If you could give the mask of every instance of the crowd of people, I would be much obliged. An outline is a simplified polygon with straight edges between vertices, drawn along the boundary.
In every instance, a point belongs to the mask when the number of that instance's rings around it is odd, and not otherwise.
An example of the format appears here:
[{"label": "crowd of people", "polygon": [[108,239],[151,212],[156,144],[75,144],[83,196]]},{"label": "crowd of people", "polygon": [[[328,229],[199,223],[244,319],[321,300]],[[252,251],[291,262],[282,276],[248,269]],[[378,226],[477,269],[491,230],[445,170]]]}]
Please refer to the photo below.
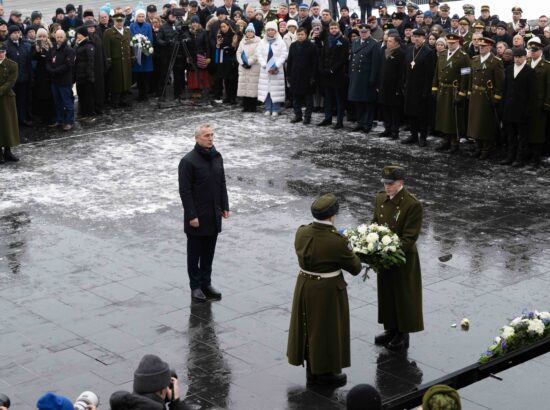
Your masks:
[{"label": "crowd of people", "polygon": [[361,17],[340,1],[331,3],[331,9],[321,9],[318,3],[281,3],[275,11],[270,0],[261,0],[259,8],[249,5],[242,9],[231,0],[216,8],[213,0],[172,0],[159,10],[155,4],[111,8],[108,3],[97,11],[70,4],[56,10],[51,19],[36,10],[27,17],[15,9],[7,13],[0,5],[0,89],[2,130],[0,162],[19,160],[10,149],[19,142],[19,127],[39,124],[68,131],[74,128],[75,116],[74,88],[78,97],[78,121],[83,124],[93,123],[106,107],[128,107],[131,103],[131,87],[136,84],[138,102],[153,96],[163,99],[168,88],[175,98],[207,99],[216,103],[236,105],[239,97],[245,112],[254,112],[261,103],[266,116],[277,117],[284,108],[294,108],[292,123],[310,124],[313,111],[325,113],[319,126],[333,125],[335,129],[344,128],[344,118],[355,124],[352,130],[369,133],[378,119],[385,124],[381,137],[397,138],[404,125],[411,133],[401,142],[426,147],[428,133],[444,137],[439,149],[457,153],[460,141],[477,140],[475,156],[486,159],[499,147],[507,155],[502,163],[523,166],[529,158],[537,167],[547,150],[550,94],[550,27],[544,14],[532,28],[523,17],[521,7],[513,7],[509,21],[490,13],[490,6],[482,6],[479,16],[470,4],[457,11],[437,0],[429,1],[429,10],[423,11],[415,3],[398,0],[391,16],[384,3],[378,3],[378,16],[371,15],[375,1],[359,0]]}]

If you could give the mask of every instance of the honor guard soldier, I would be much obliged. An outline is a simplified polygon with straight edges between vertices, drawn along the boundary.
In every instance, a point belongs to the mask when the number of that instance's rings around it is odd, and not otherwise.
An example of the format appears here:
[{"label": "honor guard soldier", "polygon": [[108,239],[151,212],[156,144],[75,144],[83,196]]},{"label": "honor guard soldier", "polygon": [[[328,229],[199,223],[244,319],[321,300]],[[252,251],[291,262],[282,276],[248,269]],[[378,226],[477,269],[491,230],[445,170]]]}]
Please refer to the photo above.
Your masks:
[{"label": "honor guard soldier", "polygon": [[263,16],[263,18],[264,24],[271,21],[276,20],[277,20],[277,16],[275,12],[271,9],[271,0],[261,0],[260,2],[261,8],[261,12]]},{"label": "honor guard soldier", "polygon": [[491,49],[494,44],[494,40],[484,37],[479,42],[479,47],[480,55],[473,57],[471,63],[471,79],[468,94],[469,98],[468,127],[467,135],[475,139],[477,144],[476,150],[473,156],[482,159],[488,158],[490,148],[494,141],[495,136],[500,123],[497,106],[502,101],[502,93],[504,78],[504,69],[502,60],[491,53]]},{"label": "honor guard soldier", "polygon": [[315,221],[308,225],[303,225],[298,228],[295,238],[295,249],[300,268],[294,293],[288,341],[287,356],[290,364],[301,367],[306,360],[307,378],[307,385],[321,385],[342,386],[346,384],[347,378],[345,374],[341,373],[342,369],[350,366],[350,337],[348,297],[342,269],[354,275],[360,274],[362,268],[360,260],[352,251],[347,239],[337,231],[334,225],[339,206],[337,198],[332,194],[326,194],[317,199],[310,208]]},{"label": "honor guard soldier", "polygon": [[462,37],[463,40],[462,47],[465,52],[469,47],[472,40],[472,37],[471,24],[467,17],[461,17],[458,22],[459,26],[459,30],[458,34]]},{"label": "honor guard soldier", "polygon": [[19,144],[20,140],[18,118],[17,114],[15,94],[13,89],[18,77],[18,66],[16,62],[6,58],[6,46],[0,42],[0,163],[7,161],[11,161],[15,162],[19,160],[11,151],[11,148]]},{"label": "honor guard soldier", "polygon": [[372,222],[381,225],[385,225],[399,236],[406,259],[406,264],[381,271],[377,276],[378,308],[378,322],[384,325],[385,332],[375,337],[375,344],[385,346],[390,350],[402,350],[409,347],[409,333],[424,330],[422,302],[422,286],[420,262],[416,244],[422,226],[423,214],[422,204],[404,187],[405,171],[403,167],[392,165],[383,168],[381,181],[384,185],[384,190],[376,194]]},{"label": "honor guard soldier", "polygon": [[546,130],[548,126],[548,120],[550,109],[550,62],[545,60],[542,55],[544,46],[537,36],[528,41],[528,47],[531,57],[527,60],[527,64],[535,70],[535,92],[533,100],[534,104],[529,136],[529,140],[531,155],[531,159],[535,167],[540,166],[541,160],[541,152],[546,139]]},{"label": "honor guard soldier", "polygon": [[469,81],[469,77],[471,72],[470,63],[470,59],[466,53],[460,49],[459,41],[460,37],[456,34],[446,34],[448,50],[443,51],[438,55],[438,59],[433,81],[432,91],[437,97],[436,105],[435,130],[443,134],[444,142],[436,149],[441,151],[450,149],[451,154],[457,152],[459,147],[459,141],[460,135],[464,135],[465,131],[465,122],[466,118],[465,105]]}]

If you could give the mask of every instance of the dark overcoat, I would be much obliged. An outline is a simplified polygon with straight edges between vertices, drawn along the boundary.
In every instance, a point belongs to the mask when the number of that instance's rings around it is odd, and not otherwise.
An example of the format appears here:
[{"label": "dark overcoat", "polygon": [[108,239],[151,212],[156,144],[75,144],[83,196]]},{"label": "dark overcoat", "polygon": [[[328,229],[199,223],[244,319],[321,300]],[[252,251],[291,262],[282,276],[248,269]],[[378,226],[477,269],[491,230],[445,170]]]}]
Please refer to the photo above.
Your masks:
[{"label": "dark overcoat", "polygon": [[432,87],[432,92],[437,93],[435,124],[435,130],[445,134],[457,134],[457,125],[461,136],[466,128],[464,111],[464,104],[455,108],[455,100],[465,101],[467,96],[470,72],[470,59],[466,53],[460,49],[457,49],[449,60],[448,58],[448,51],[443,51],[438,55],[437,64],[434,75]]},{"label": "dark overcoat", "polygon": [[510,123],[527,124],[530,120],[533,113],[533,97],[535,94],[535,71],[526,63],[514,79],[514,65],[509,66],[505,72],[505,79],[503,91],[503,122]]},{"label": "dark overcoat", "polygon": [[75,49],[75,67],[74,72],[75,78],[75,82],[79,84],[88,83],[95,83],[95,72],[94,68],[95,48],[92,42],[87,38],[77,45]]},{"label": "dark overcoat", "polygon": [[95,53],[94,58],[94,70],[95,76],[94,97],[94,101],[97,108],[101,110],[104,104],[105,98],[105,87],[104,83],[105,73],[105,58],[102,35],[97,31],[94,33],[89,35],[90,39],[94,45],[94,49]]},{"label": "dark overcoat", "polygon": [[21,38],[17,44],[10,39],[5,42],[6,50],[6,57],[15,62],[18,66],[18,76],[17,83],[27,83],[31,81],[32,73],[32,54],[30,45]]},{"label": "dark overcoat", "polygon": [[318,72],[318,56],[317,47],[311,42],[307,40],[303,42],[294,41],[290,46],[287,62],[287,75],[292,93],[302,95],[308,94],[314,92],[314,85],[317,80]]},{"label": "dark overcoat", "polygon": [[346,77],[349,52],[349,42],[344,36],[340,35],[339,36],[331,47],[328,43],[328,39],[324,44],[320,51],[319,64],[320,82],[323,87],[328,87],[341,90],[345,90],[347,86],[347,81]]},{"label": "dark overcoat", "polygon": [[[213,236],[221,232],[223,211],[229,211],[228,197],[222,156],[219,152],[213,151],[214,155],[210,152],[196,144],[193,150],[184,156],[180,162],[178,170],[180,195],[184,211],[184,232],[190,235],[203,236]],[[199,218],[199,228],[193,228],[189,223],[194,218]]]},{"label": "dark overcoat", "polygon": [[[319,374],[331,372],[339,372],[350,365],[350,338],[348,297],[346,289],[347,285],[342,274],[332,278],[314,279],[299,274],[294,293],[288,340],[287,355],[290,364],[300,366],[308,359],[312,374]],[[295,238],[295,249],[300,268],[313,273],[328,273],[343,269],[354,275],[359,274],[362,268],[360,260],[350,249],[347,238],[338,233],[334,226],[314,222],[298,228]],[[305,354],[307,345],[308,358]]]},{"label": "dark overcoat", "polygon": [[[541,58],[541,59],[535,68],[535,92],[533,100],[533,109],[530,132],[529,143],[536,144],[543,144],[546,140],[546,133],[550,108],[550,62]],[[527,63],[530,67],[532,62],[528,59]]]},{"label": "dark overcoat", "polygon": [[495,135],[498,124],[496,118],[494,105],[502,101],[502,94],[504,78],[504,69],[502,61],[497,57],[491,54],[485,62],[481,63],[480,56],[474,56],[471,61],[471,66],[472,72],[470,77],[469,94],[469,104],[468,127],[467,135],[475,139],[483,141],[492,141]]},{"label": "dark overcoat", "polygon": [[131,37],[130,30],[126,27],[123,28],[123,35],[114,27],[105,31],[103,39],[103,43],[106,59],[106,64],[109,69],[111,89],[112,93],[121,93],[129,91],[132,83],[132,62],[133,50],[130,45]]},{"label": "dark overcoat", "polygon": [[17,112],[16,107],[16,98],[13,89],[18,77],[18,68],[17,63],[7,58],[0,64],[0,147],[12,147],[19,144],[19,129]]},{"label": "dark overcoat", "polygon": [[352,44],[351,50],[349,76],[348,100],[359,102],[376,103],[378,96],[377,88],[379,84],[379,80],[381,57],[381,52],[379,44],[372,37],[362,42],[357,38]]},{"label": "dark overcoat", "polygon": [[430,102],[432,84],[436,59],[435,52],[427,44],[423,44],[419,49],[411,45],[407,49],[405,57],[405,67],[404,94],[405,98],[404,111],[407,116],[420,117],[426,116]]},{"label": "dark overcoat", "polygon": [[388,107],[402,107],[403,103],[403,91],[404,69],[404,65],[405,51],[400,47],[392,50],[390,55],[387,58],[384,54],[381,58],[380,81],[378,103]]},{"label": "dark overcoat", "polygon": [[406,265],[380,271],[377,275],[378,309],[378,321],[383,324],[385,329],[395,329],[401,332],[415,332],[423,330],[422,286],[420,262],[416,245],[416,241],[420,233],[423,219],[423,211],[421,203],[404,188],[392,199],[384,192],[379,192],[376,196],[374,210],[373,222],[378,224],[385,225],[399,236],[406,258]]}]

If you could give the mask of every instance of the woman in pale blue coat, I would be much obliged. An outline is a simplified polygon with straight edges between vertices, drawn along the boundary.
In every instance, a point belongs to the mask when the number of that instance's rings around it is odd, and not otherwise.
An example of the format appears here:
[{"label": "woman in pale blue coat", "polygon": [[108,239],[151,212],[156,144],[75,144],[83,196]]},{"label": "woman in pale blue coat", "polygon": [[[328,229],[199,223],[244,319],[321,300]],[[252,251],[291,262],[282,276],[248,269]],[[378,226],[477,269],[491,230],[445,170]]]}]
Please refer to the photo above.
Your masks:
[{"label": "woman in pale blue coat", "polygon": [[[139,53],[136,48],[133,53],[136,58],[131,70],[135,73],[135,79],[136,77],[139,93],[138,100],[143,101],[147,100],[147,87],[149,83],[149,79],[153,70],[153,60],[152,55],[146,56],[143,52]],[[130,30],[132,38],[137,34],[141,34],[148,38],[148,39],[152,47],[153,44],[153,34],[151,25],[145,21],[146,15],[145,10],[141,9],[138,9],[135,14],[135,18],[134,22],[130,24]]]}]

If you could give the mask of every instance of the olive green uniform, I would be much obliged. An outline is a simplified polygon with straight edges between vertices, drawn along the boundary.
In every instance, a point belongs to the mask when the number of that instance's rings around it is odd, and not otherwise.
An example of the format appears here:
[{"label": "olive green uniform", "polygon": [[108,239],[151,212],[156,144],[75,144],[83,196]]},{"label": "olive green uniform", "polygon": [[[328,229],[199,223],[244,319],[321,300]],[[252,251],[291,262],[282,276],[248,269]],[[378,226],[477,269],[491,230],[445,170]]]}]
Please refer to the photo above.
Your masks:
[{"label": "olive green uniform", "polygon": [[16,105],[16,98],[13,89],[18,77],[18,67],[17,63],[9,59],[5,58],[0,65],[0,147],[13,147],[19,144],[19,129]]},{"label": "olive green uniform", "polygon": [[488,150],[490,145],[493,141],[499,125],[497,121],[494,105],[502,100],[502,94],[504,79],[504,67],[501,59],[491,54],[486,61],[482,63],[479,55],[472,58],[471,63],[472,72],[470,78],[470,84],[468,94],[469,100],[468,130],[467,135],[477,140],[485,151]]},{"label": "olive green uniform", "polygon": [[[550,62],[541,57],[541,59],[534,69],[535,73],[536,93],[534,97],[534,107],[531,119],[531,123],[529,143],[534,144],[544,144],[546,139],[546,130],[549,112],[550,110]],[[531,67],[531,59],[527,59],[527,65]]]},{"label": "olive green uniform", "polygon": [[465,119],[464,104],[455,109],[455,100],[466,100],[469,82],[470,62],[469,56],[459,48],[454,53],[450,59],[448,59],[448,51],[443,51],[439,53],[432,86],[432,92],[437,93],[435,129],[442,133],[454,136],[453,143],[458,144],[457,135],[457,124],[458,126],[459,135],[464,135],[466,128]]},{"label": "olive green uniform", "polygon": [[[300,366],[307,359],[312,374],[339,373],[342,369],[350,366],[350,338],[348,297],[346,289],[347,285],[342,274],[331,278],[319,278],[300,271],[295,287],[289,331],[287,355],[290,364]],[[343,269],[354,275],[359,274],[362,268],[360,260],[350,249],[347,238],[337,232],[334,226],[317,222],[298,228],[295,238],[295,248],[300,268],[312,273],[328,273]]]},{"label": "olive green uniform", "polygon": [[123,36],[115,27],[106,30],[103,36],[103,44],[106,58],[106,62],[110,75],[111,92],[117,94],[128,92],[132,84],[132,65],[133,49],[130,44],[132,38],[129,29],[124,27]]},{"label": "olive green uniform", "polygon": [[418,252],[415,244],[421,230],[423,215],[422,204],[404,188],[392,199],[383,191],[376,194],[373,222],[382,225],[386,225],[399,236],[406,258],[406,265],[380,271],[377,276],[378,300],[378,321],[383,324],[386,330],[396,330],[403,333],[423,331],[422,286],[420,262]]}]

